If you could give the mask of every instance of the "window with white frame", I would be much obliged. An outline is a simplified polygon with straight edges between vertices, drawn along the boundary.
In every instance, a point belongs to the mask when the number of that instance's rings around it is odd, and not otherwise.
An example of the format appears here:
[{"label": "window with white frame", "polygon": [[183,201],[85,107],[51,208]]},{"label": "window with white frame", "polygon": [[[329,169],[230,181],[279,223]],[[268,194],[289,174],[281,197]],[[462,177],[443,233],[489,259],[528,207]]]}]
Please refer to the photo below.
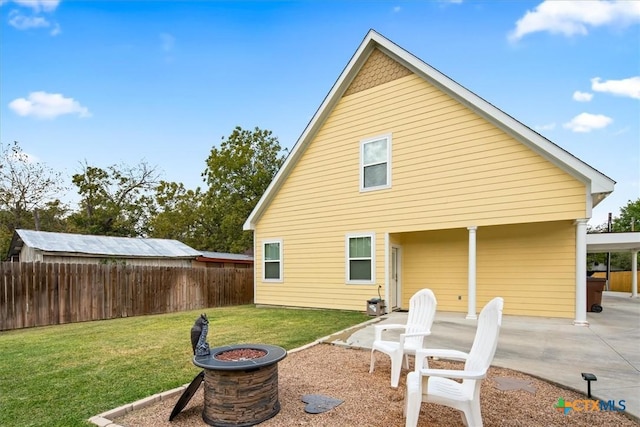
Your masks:
[{"label": "window with white frame", "polygon": [[375,239],[374,234],[351,234],[346,236],[346,277],[347,283],[354,284],[369,284],[374,283],[375,279],[374,273],[375,267]]},{"label": "window with white frame", "polygon": [[282,277],[283,266],[282,263],[282,240],[271,240],[263,242],[263,281],[271,281],[282,282]]},{"label": "window with white frame", "polygon": [[360,169],[360,191],[366,191],[391,187],[391,135],[384,135],[360,141],[361,142]]}]

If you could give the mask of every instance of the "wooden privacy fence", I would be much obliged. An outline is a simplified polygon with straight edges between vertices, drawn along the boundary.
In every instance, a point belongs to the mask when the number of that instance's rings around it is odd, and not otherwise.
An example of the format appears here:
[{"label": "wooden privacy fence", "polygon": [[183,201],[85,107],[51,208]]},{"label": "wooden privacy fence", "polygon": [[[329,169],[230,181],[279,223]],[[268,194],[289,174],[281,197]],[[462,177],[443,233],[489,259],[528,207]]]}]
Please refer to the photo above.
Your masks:
[{"label": "wooden privacy fence", "polygon": [[[632,271],[616,271],[614,272],[610,272],[609,285],[609,290],[619,292],[632,292]],[[592,277],[606,278],[606,272],[595,272]],[[640,283],[640,272],[637,272],[637,278],[639,285]]]},{"label": "wooden privacy fence", "polygon": [[206,268],[108,265],[1,262],[0,267],[0,330],[6,330],[49,325],[183,311],[204,308],[249,304],[253,302],[253,268]]}]

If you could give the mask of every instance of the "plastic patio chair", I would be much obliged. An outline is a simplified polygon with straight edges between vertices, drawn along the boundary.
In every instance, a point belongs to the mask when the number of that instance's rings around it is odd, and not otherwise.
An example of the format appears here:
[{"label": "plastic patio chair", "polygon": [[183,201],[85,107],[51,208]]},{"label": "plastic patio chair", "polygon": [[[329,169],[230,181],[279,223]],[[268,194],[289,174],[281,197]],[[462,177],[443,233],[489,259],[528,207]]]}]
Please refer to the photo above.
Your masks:
[{"label": "plastic patio chair", "polygon": [[[498,297],[487,303],[480,313],[475,337],[472,347],[469,353],[453,350],[437,349],[423,349],[417,350],[415,358],[415,370],[408,374],[406,383],[407,387],[405,412],[406,420],[406,427],[413,427],[417,425],[421,403],[426,402],[434,403],[451,407],[461,411],[464,425],[475,427],[482,427],[480,400],[480,393],[481,381],[485,378],[496,351],[501,322],[504,302],[502,298]],[[428,369],[427,356],[465,361],[464,370]],[[460,383],[452,379],[463,379]]]},{"label": "plastic patio chair", "polygon": [[[430,289],[422,289],[413,295],[410,299],[407,324],[389,324],[375,325],[375,338],[372,346],[371,355],[370,373],[374,372],[375,362],[374,352],[378,351],[387,354],[391,360],[391,387],[398,387],[403,357],[407,369],[409,369],[408,355],[414,355],[417,349],[423,348],[424,337],[431,334],[431,328],[435,315],[437,303],[435,296]],[[382,333],[386,330],[402,330],[398,341],[382,340]]]}]

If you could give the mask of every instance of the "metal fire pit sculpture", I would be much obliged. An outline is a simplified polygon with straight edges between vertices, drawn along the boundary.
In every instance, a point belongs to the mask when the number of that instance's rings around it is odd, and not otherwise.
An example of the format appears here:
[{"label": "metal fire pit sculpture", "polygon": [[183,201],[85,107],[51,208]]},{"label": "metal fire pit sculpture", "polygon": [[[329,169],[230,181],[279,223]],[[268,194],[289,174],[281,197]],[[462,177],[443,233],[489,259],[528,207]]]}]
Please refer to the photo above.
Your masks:
[{"label": "metal fire pit sculpture", "polygon": [[[206,314],[202,313],[199,317],[191,329],[191,339],[192,349],[194,356],[206,356],[210,355],[210,350],[209,345],[206,341],[208,332],[208,326],[209,322]],[[195,377],[183,393],[170,414],[169,421],[172,421],[186,406],[201,385],[204,379],[205,371],[203,370]]]},{"label": "metal fire pit sculpture", "polygon": [[197,356],[205,356],[210,354],[210,350],[209,345],[206,341],[208,332],[208,326],[209,322],[207,316],[203,313],[196,321],[194,325],[191,330],[191,341],[193,350],[193,354]]}]

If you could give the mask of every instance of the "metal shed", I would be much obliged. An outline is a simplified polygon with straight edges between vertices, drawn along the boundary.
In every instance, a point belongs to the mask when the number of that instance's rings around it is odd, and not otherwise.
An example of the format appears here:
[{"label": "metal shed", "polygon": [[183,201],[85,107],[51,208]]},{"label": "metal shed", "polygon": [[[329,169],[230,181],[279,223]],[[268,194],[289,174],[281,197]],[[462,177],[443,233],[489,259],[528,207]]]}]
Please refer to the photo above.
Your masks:
[{"label": "metal shed", "polygon": [[106,236],[86,235],[38,231],[19,229],[14,233],[7,258],[12,261],[26,262],[77,263],[93,264],[98,263],[120,263],[130,265],[171,266],[175,267],[182,266],[187,267],[191,266],[191,262],[201,255],[201,251],[196,250],[176,240],[148,238],[137,238]]}]

